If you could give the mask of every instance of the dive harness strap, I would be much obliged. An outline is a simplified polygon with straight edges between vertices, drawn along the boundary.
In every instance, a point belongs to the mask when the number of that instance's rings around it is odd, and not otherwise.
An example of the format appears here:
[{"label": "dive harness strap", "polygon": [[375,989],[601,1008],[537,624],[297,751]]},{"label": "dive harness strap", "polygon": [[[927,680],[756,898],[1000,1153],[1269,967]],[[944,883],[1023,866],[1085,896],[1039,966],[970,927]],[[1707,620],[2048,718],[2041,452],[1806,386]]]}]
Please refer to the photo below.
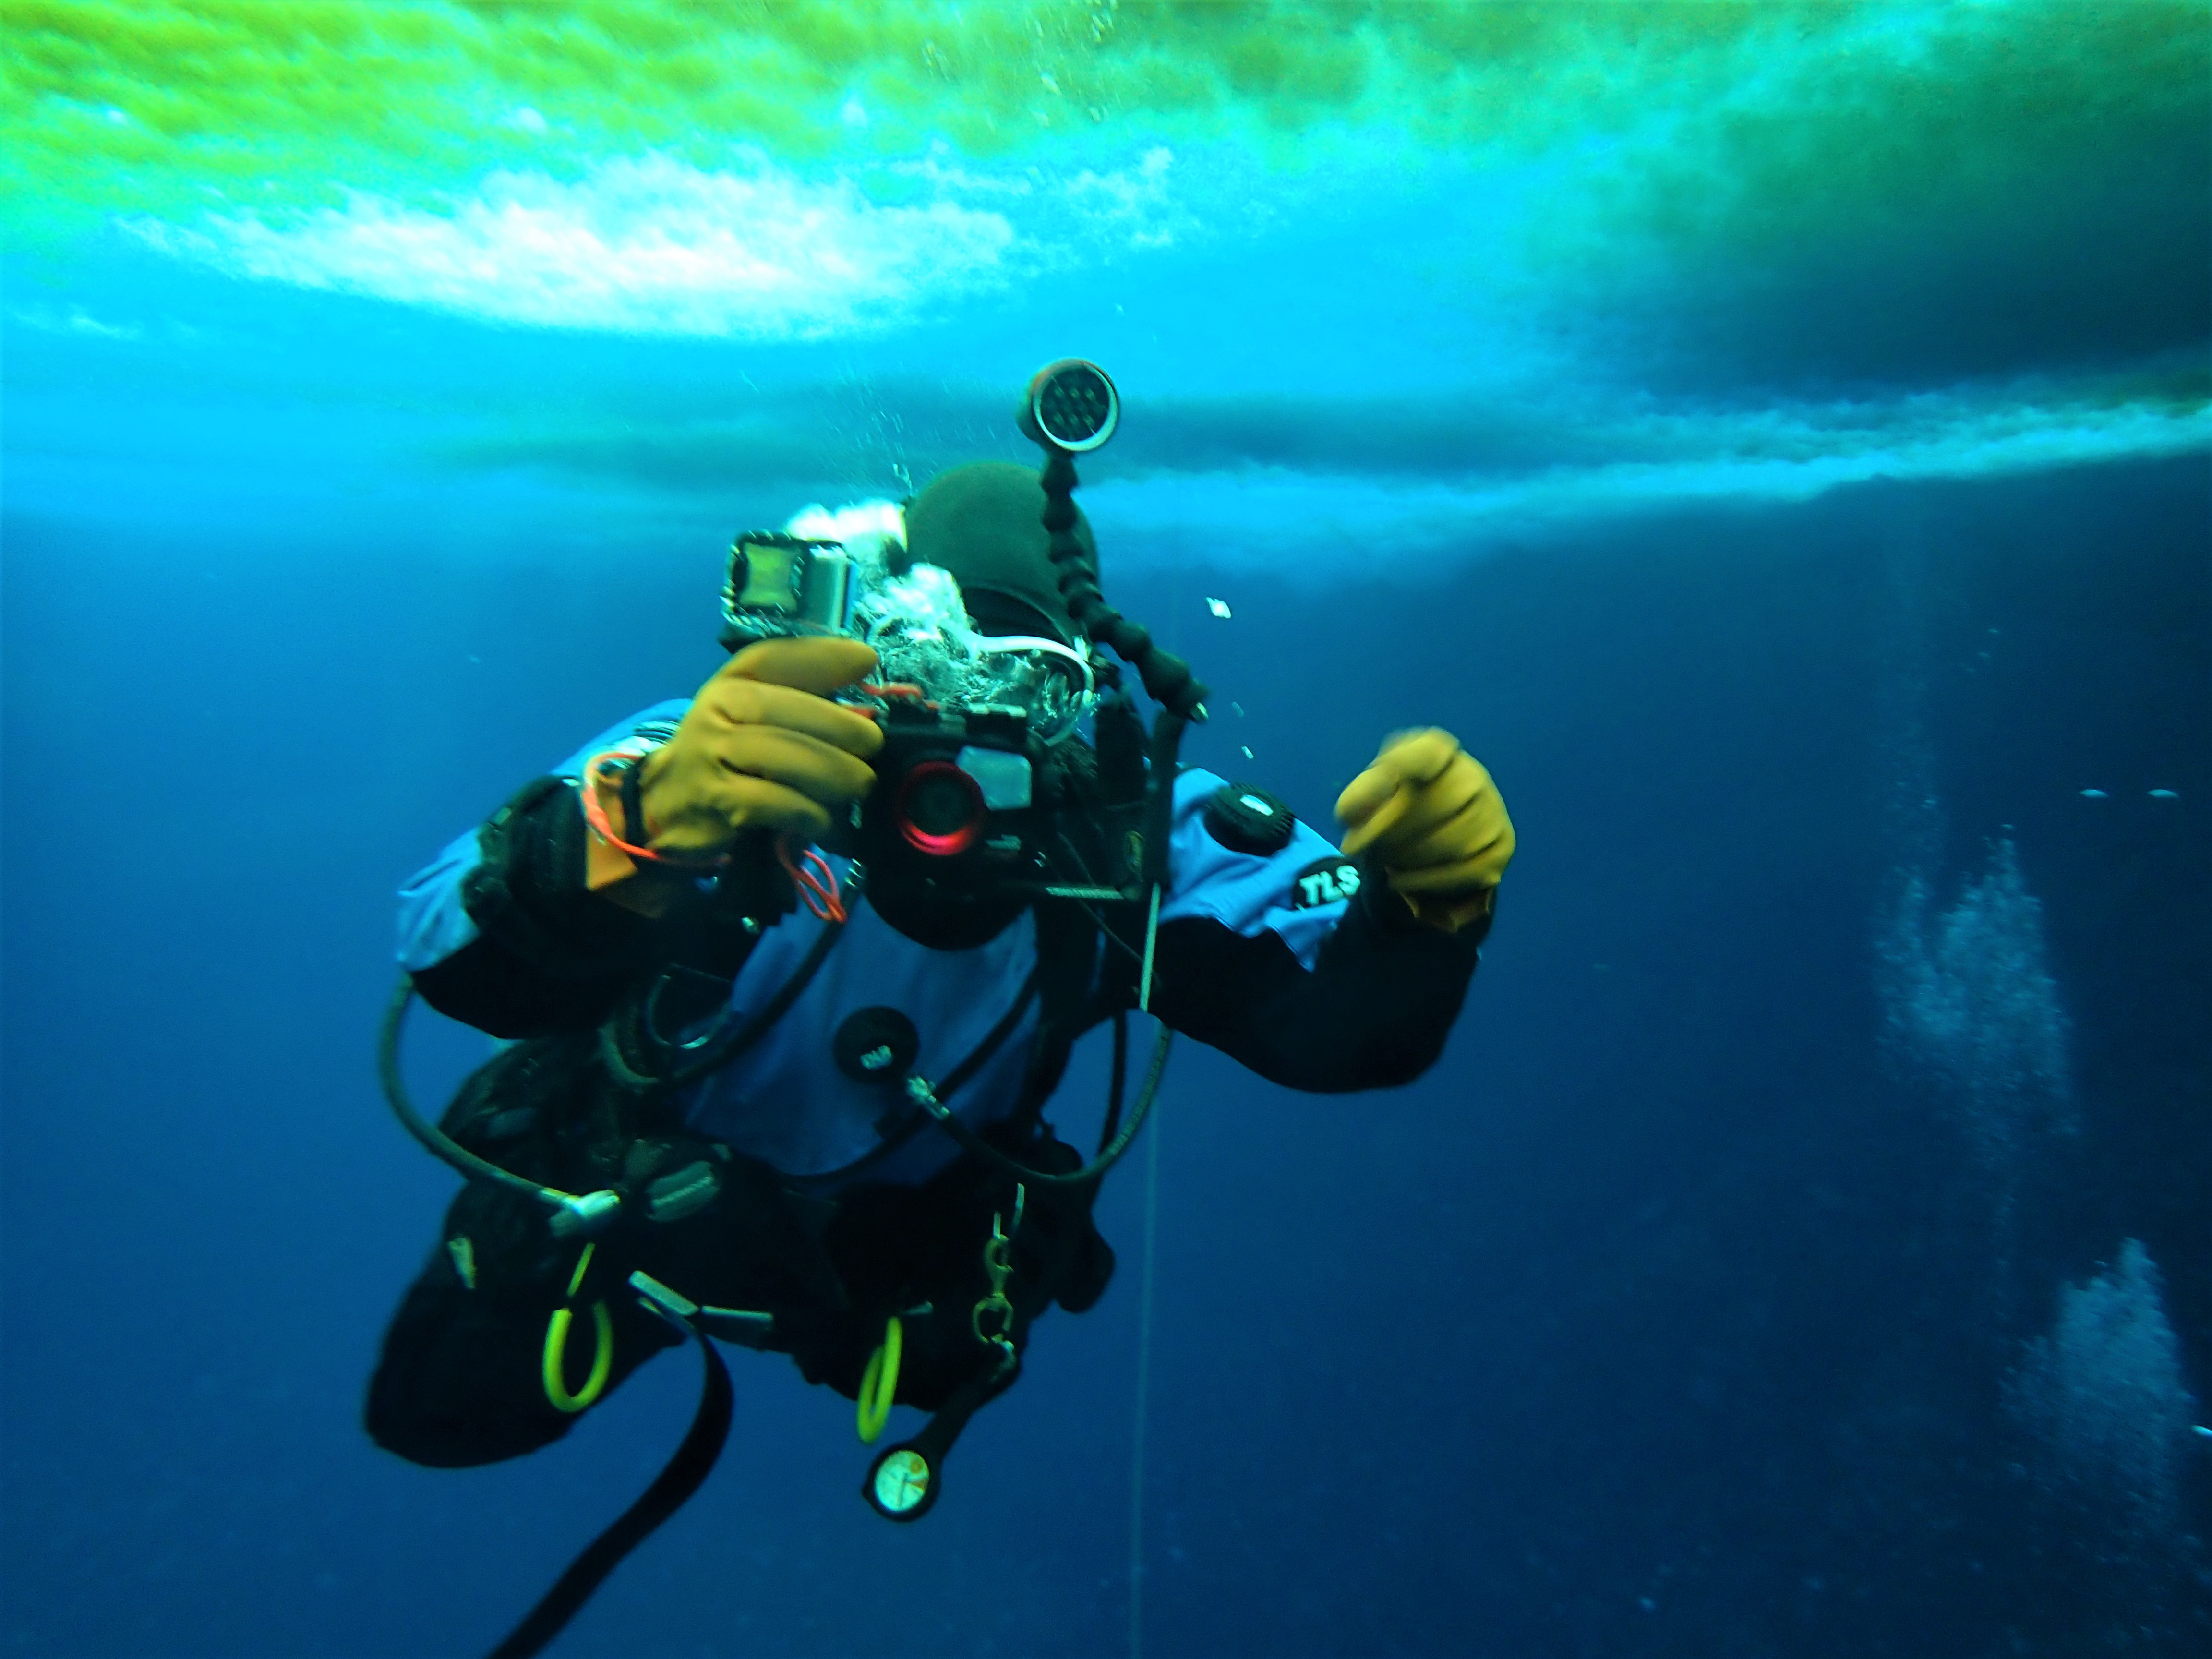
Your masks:
[{"label": "dive harness strap", "polygon": [[[1172,1042],[1172,1029],[1161,1023],[1145,1077],[1127,1121],[1117,1127],[1126,1064],[1126,1025],[1122,1013],[1115,1014],[1115,1054],[1107,1118],[1099,1152],[1079,1170],[1062,1174],[1037,1170],[1018,1160],[988,1143],[954,1115],[943,1098],[951,1087],[935,1088],[921,1076],[909,1077],[905,1085],[909,1100],[929,1114],[965,1152],[1021,1180],[1053,1187],[1074,1188],[1100,1180],[1124,1155],[1141,1131],[1156,1100]],[[1146,926],[1135,994],[1138,1009],[1149,1013],[1160,907],[1169,878],[1168,849],[1172,824],[1172,800],[1181,738],[1188,722],[1165,710],[1156,720],[1152,737],[1141,877],[1149,892]]]},{"label": "dive harness strap", "polygon": [[703,1330],[686,1322],[684,1328],[698,1344],[704,1366],[701,1399],[690,1429],[678,1449],[643,1494],[573,1560],[548,1592],[505,1639],[491,1650],[488,1659],[524,1659],[539,1653],[561,1632],[618,1565],[697,1492],[714,1466],[726,1443],[733,1416],[733,1390],[726,1366]]}]

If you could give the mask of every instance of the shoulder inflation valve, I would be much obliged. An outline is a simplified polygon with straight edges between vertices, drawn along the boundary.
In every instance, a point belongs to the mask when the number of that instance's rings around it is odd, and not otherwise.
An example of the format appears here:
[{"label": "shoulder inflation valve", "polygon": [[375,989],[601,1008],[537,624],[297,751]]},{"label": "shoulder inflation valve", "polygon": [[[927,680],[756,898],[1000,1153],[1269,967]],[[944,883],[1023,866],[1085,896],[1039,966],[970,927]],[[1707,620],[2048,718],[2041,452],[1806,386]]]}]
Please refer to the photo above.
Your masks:
[{"label": "shoulder inflation valve", "polygon": [[1271,857],[1289,843],[1296,820],[1287,805],[1273,795],[1252,787],[1232,783],[1216,791],[1209,799],[1204,810],[1204,824],[1214,841],[1235,852]]}]

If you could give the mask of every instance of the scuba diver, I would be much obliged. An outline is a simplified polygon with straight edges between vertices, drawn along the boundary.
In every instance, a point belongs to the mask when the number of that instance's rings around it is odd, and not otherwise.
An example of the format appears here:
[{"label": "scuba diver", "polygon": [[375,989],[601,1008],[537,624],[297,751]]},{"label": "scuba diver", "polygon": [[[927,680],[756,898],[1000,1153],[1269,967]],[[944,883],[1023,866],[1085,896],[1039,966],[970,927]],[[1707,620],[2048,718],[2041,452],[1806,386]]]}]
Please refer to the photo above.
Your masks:
[{"label": "scuba diver", "polygon": [[[386,1334],[366,1403],[368,1432],[402,1458],[447,1468],[513,1458],[556,1440],[654,1353],[692,1341],[707,1366],[698,1419],[660,1480],[577,1561],[498,1653],[537,1652],[619,1559],[704,1480],[731,1421],[731,1385],[710,1338],[791,1356],[806,1377],[855,1400],[861,1438],[878,1439],[893,1402],[934,1413],[921,1434],[876,1456],[862,1495],[889,1519],[915,1520],[938,1499],[945,1455],[970,1413],[1014,1382],[1033,1322],[1051,1303],[1078,1314],[1099,1299],[1115,1264],[1091,1217],[1100,1179],[1142,1127],[1176,1031],[1289,1088],[1334,1092],[1405,1085],[1434,1062],[1462,1006],[1515,835],[1488,773],[1440,729],[1394,734],[1339,799],[1340,848],[1261,789],[1179,766],[1176,745],[1206,695],[1188,667],[1104,603],[1072,459],[1111,436],[1119,398],[1097,366],[1066,361],[1032,382],[1021,423],[1047,454],[1043,474],[1004,461],[955,466],[906,502],[800,514],[785,532],[743,532],[732,548],[720,640],[734,654],[697,692],[621,721],[521,791],[404,886],[400,925],[401,986],[385,1022],[384,1083],[404,1122],[469,1178]],[[506,1042],[432,1124],[413,1108],[399,1073],[399,1030],[412,997]],[[1079,1036],[1113,1024],[1109,1105],[1094,1158],[1062,1141],[1043,1115]],[[1128,1014],[1141,1010],[1161,1026],[1127,1113]],[[1158,710],[1149,735],[1104,647],[1135,670]]]}]

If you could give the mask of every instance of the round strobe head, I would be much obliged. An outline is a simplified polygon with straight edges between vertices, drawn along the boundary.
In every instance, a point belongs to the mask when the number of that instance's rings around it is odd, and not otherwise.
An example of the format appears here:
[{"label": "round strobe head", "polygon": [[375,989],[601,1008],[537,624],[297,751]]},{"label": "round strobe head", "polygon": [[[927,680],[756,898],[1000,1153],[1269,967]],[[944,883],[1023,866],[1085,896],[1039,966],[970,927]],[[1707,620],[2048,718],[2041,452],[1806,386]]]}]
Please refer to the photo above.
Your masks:
[{"label": "round strobe head", "polygon": [[1118,394],[1111,380],[1097,364],[1073,358],[1057,361],[1039,371],[1029,386],[1018,417],[1021,428],[1032,441],[1065,452],[1078,453],[1099,448],[1113,436],[1120,416]]}]

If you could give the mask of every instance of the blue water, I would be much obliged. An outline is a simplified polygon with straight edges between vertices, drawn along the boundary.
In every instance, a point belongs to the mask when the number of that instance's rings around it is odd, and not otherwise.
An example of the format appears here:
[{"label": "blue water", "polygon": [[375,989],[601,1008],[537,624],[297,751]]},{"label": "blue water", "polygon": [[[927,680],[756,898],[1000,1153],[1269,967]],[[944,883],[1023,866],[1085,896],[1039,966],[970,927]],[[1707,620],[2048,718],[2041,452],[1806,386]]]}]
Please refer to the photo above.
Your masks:
[{"label": "blue water", "polygon": [[[696,1398],[694,1358],[665,1355],[544,1453],[467,1473],[415,1468],[371,1445],[359,1412],[385,1321],[434,1243],[455,1180],[392,1122],[372,1075],[399,880],[588,735],[707,675],[731,531],[915,485],[957,460],[1026,454],[1010,409],[1034,368],[1080,352],[1120,377],[1124,429],[1083,469],[1108,592],[1214,687],[1185,758],[1274,791],[1316,823],[1392,728],[1442,723],[1494,772],[1520,836],[1480,973],[1444,1059],[1402,1091],[1301,1097],[1182,1044],[1154,1124],[1098,1207],[1121,1270],[1094,1311],[1040,1322],[1020,1385],[969,1427],[925,1522],[889,1527],[866,1507],[850,1403],[735,1350],[737,1428],[707,1488],[619,1571],[552,1651],[563,1656],[1432,1656],[1494,1659],[2191,1659],[2212,1645],[2212,307],[2197,10],[2130,13],[2076,52],[2073,16],[1901,6],[1808,13],[1688,80],[1619,8],[1515,120],[1572,118],[1501,148],[1432,109],[1362,136],[1288,93],[1276,149],[1114,124],[946,166],[931,201],[1009,237],[1005,259],[916,257],[871,198],[912,155],[664,161],[665,199],[626,187],[648,137],[422,174],[373,96],[358,146],[253,209],[254,122],[283,113],[289,22],[270,23],[267,87],[187,118],[173,106],[161,27],[50,7],[84,47],[84,98],[33,108],[46,159],[9,207],[0,336],[0,1654],[44,1659],[410,1659],[483,1653],[664,1462]],[[696,328],[654,239],[799,237],[817,210],[830,254],[896,252],[893,300],[714,286]],[[542,289],[532,230],[477,243],[455,231],[512,162],[569,217]],[[483,1036],[424,1017],[410,1064],[430,1099],[486,1056]],[[1072,1141],[1093,1133],[1105,1063],[1090,1046],[1054,1111]],[[421,9],[432,58],[498,12]],[[96,213],[41,198],[77,142]],[[460,247],[496,273],[441,285],[410,264]],[[2126,83],[2134,36],[2176,43],[2160,82]],[[603,232],[635,288],[592,298]],[[745,218],[760,179],[796,205]]]},{"label": "blue water", "polygon": [[[2187,1654],[2212,1641],[2206,1548],[2212,1275],[2203,1200],[2212,1170],[2212,647],[2207,468],[2196,458],[1980,483],[1871,484],[1759,513],[1691,511],[1504,550],[1445,574],[1341,585],[1109,543],[1108,586],[1218,688],[1192,759],[1269,785],[1316,819],[1384,729],[1436,719],[1463,735],[1500,779],[1522,841],[1468,1011],[1442,1063],[1401,1093],[1302,1098],[1186,1044],[1158,1122],[1156,1290],[1139,1556],[1144,1654],[1810,1655]],[[428,1248],[453,1182],[384,1115],[369,1070],[397,879],[606,718],[688,688],[711,666],[713,541],[686,562],[651,546],[549,547],[372,503],[274,522],[44,501],[6,520],[4,1644],[26,1655],[432,1655],[486,1648],[673,1447],[696,1386],[689,1357],[663,1358],[563,1444],[516,1465],[458,1474],[411,1468],[369,1445],[356,1415],[382,1322]],[[927,1522],[895,1529],[863,1506],[848,1407],[773,1358],[737,1354],[738,1431],[709,1487],[612,1580],[556,1651],[583,1655],[1130,1652],[1132,1441],[1145,1179],[1141,1158],[1115,1175],[1100,1208],[1123,1270],[1097,1310],[1041,1324],[1022,1385],[975,1422]],[[1969,1019],[2060,1057],[2058,1074],[1979,1083],[1918,1025],[1890,966],[1901,894],[1917,878],[1929,916],[1983,903]],[[482,1039],[448,1028],[416,1060],[426,1087],[481,1058]],[[1095,1054],[1061,1097],[1067,1124],[1094,1115]]]}]

